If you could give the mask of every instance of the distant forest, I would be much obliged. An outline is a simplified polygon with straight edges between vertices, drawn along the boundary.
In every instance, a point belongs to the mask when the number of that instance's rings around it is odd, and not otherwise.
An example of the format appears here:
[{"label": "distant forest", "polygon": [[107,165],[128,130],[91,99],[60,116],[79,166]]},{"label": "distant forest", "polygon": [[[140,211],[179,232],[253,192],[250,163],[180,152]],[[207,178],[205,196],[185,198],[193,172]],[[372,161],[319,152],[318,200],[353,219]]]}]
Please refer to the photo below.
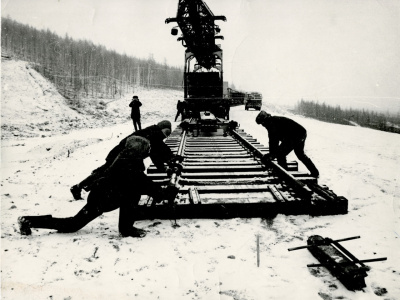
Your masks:
[{"label": "distant forest", "polygon": [[347,125],[367,127],[389,132],[400,133],[400,114],[395,115],[379,113],[367,110],[345,109],[341,109],[340,106],[333,107],[325,104],[326,103],[321,104],[314,101],[308,101],[301,99],[297,104],[293,112],[302,115],[323,121]]},{"label": "distant forest", "polygon": [[132,92],[136,86],[149,87],[182,89],[183,68],[167,66],[166,60],[163,65],[156,62],[150,53],[148,59],[140,59],[106,49],[103,45],[96,45],[86,40],[80,40],[76,41],[67,36],[61,37],[48,30],[38,30],[30,26],[22,24],[8,18],[2,18],[1,25],[1,40],[2,56],[7,55],[31,62],[33,68],[54,83],[61,94],[68,99],[75,100],[88,97],[99,98],[116,98]]}]

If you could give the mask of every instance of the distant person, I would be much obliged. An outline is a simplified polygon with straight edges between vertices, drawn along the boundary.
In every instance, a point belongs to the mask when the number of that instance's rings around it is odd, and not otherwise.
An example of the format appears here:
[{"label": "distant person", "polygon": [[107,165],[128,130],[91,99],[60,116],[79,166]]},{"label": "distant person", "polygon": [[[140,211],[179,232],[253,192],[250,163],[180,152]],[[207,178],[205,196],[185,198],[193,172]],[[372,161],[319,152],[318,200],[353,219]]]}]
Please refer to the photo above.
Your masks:
[{"label": "distant person", "polygon": [[169,163],[174,157],[174,156],[171,150],[163,141],[171,134],[171,122],[167,120],[163,120],[156,124],[137,131],[122,139],[108,154],[103,165],[96,169],[86,178],[77,184],[72,186],[70,190],[75,200],[82,199],[81,194],[82,188],[86,191],[90,191],[93,184],[113,162],[124,149],[127,139],[133,136],[139,136],[148,139],[151,147],[150,154],[150,158],[159,171],[166,171],[167,166],[163,163]]},{"label": "distant person", "polygon": [[228,99],[224,99],[225,116],[225,119],[229,120],[230,106],[230,100]]},{"label": "distant person", "polygon": [[142,105],[142,104],[139,100],[138,96],[133,96],[132,100],[129,105],[130,108],[131,106],[131,116],[135,130],[136,132],[138,129],[141,130],[141,123],[140,108]]},{"label": "distant person", "polygon": [[272,116],[264,111],[261,111],[256,118],[256,123],[262,125],[268,130],[269,142],[269,154],[264,155],[262,159],[264,162],[277,157],[278,164],[287,170],[287,164],[286,157],[293,149],[298,159],[306,166],[306,167],[311,173],[310,175],[317,178],[319,177],[319,172],[312,161],[304,152],[305,142],[307,135],[307,131],[303,126],[288,118],[280,116]]},{"label": "distant person", "polygon": [[18,218],[18,223],[21,235],[31,235],[31,228],[37,228],[54,229],[61,233],[67,233],[76,232],[104,213],[112,211],[119,208],[119,218],[118,229],[121,235],[125,237],[145,237],[146,231],[133,226],[134,222],[137,221],[137,210],[138,204],[142,195],[148,195],[153,197],[155,203],[160,202],[163,200],[174,201],[179,188],[169,186],[164,188],[155,183],[146,176],[143,161],[150,153],[150,143],[147,139],[137,136],[132,136],[125,140],[124,148],[115,159],[92,185],[91,191],[88,196],[86,205],[73,217],[61,218],[55,218],[50,215],[32,216],[22,216]]},{"label": "distant person", "polygon": [[175,122],[176,122],[180,114],[181,116],[181,121],[183,121],[185,108],[186,108],[186,101],[184,101],[178,100],[177,104],[176,108],[177,106],[177,113],[175,118]]}]

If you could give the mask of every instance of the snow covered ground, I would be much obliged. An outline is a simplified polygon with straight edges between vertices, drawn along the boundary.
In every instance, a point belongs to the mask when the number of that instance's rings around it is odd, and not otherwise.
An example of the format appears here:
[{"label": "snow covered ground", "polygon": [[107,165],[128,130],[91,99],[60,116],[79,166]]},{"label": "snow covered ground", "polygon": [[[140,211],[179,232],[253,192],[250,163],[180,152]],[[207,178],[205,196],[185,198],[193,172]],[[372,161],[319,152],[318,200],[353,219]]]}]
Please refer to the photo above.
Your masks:
[{"label": "snow covered ground", "polygon": [[[20,61],[2,61],[2,92],[1,221],[1,299],[208,299],[230,300],[275,299],[400,299],[399,221],[400,209],[400,135],[362,128],[331,124],[292,115],[277,107],[264,103],[264,109],[273,114],[289,116],[308,128],[306,152],[313,160],[321,172],[320,184],[326,184],[337,194],[349,199],[349,211],[347,215],[317,217],[279,215],[272,219],[178,220],[179,228],[173,228],[170,220],[148,220],[138,222],[137,226],[150,231],[144,239],[120,238],[117,227],[118,211],[108,213],[95,220],[77,233],[61,234],[48,230],[33,230],[32,236],[20,236],[16,220],[21,215],[51,214],[60,217],[72,216],[84,205],[84,201],[73,201],[68,188],[87,176],[91,170],[103,163],[106,154],[120,139],[132,131],[128,105],[131,95],[104,105],[92,102],[95,117],[88,115],[88,106],[80,111],[70,109],[48,81]],[[360,239],[342,243],[360,259],[386,257],[387,261],[371,263],[364,291],[350,292],[323,268],[307,268],[306,264],[318,262],[307,250],[288,252],[288,248],[305,245],[308,237],[314,234],[335,239],[361,235]],[[143,104],[143,126],[151,125],[165,118],[173,120],[177,100],[182,98],[182,92],[161,90],[136,90]],[[254,122],[257,111],[246,111],[240,106],[231,109],[231,118],[239,122],[243,128],[267,146],[268,142],[266,130]],[[260,266],[256,267],[256,237],[260,236]]]}]

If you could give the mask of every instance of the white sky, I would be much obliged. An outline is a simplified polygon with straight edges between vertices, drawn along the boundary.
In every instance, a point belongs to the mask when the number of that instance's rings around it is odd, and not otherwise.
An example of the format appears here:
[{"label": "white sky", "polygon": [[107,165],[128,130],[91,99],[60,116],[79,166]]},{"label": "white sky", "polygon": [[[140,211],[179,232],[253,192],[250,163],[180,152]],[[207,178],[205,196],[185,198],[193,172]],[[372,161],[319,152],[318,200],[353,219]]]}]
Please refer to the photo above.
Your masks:
[{"label": "white sky", "polygon": [[[323,101],[329,104],[362,103],[375,107],[391,107],[396,111],[400,111],[400,0],[205,0],[215,15],[226,15],[227,22],[217,21],[225,40],[217,40],[222,46],[224,53],[224,79],[239,88],[249,91],[253,90],[262,92],[265,98],[278,102],[296,101],[302,98]],[[184,64],[184,48],[169,31],[175,23],[165,24],[165,18],[176,16],[178,0],[1,0],[2,15],[39,29],[48,29],[62,36],[66,34],[75,39],[86,39],[132,56],[147,58],[151,52],[157,61],[179,66]]]}]

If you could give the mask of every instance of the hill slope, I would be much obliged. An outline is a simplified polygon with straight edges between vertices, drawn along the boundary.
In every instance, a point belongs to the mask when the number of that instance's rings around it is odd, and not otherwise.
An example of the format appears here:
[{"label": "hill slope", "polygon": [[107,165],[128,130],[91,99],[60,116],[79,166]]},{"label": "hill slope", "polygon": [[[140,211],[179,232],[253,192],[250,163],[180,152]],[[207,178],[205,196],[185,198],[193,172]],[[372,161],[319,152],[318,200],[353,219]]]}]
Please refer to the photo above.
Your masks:
[{"label": "hill slope", "polygon": [[[123,98],[111,99],[83,99],[73,106],[69,105],[69,101],[62,97],[51,83],[30,67],[28,62],[2,59],[1,68],[2,101],[1,106],[2,132],[2,139],[34,137],[46,137],[58,134],[65,134],[77,129],[98,128],[116,124],[121,124],[130,120],[130,109],[128,105],[133,95],[127,95]],[[160,103],[160,107],[165,105],[166,113],[174,114],[176,101],[183,98],[182,92],[174,90],[150,90],[138,89],[136,92],[144,103],[148,102],[152,105],[144,105],[142,109],[143,121],[150,120],[154,117],[152,104]]]}]

